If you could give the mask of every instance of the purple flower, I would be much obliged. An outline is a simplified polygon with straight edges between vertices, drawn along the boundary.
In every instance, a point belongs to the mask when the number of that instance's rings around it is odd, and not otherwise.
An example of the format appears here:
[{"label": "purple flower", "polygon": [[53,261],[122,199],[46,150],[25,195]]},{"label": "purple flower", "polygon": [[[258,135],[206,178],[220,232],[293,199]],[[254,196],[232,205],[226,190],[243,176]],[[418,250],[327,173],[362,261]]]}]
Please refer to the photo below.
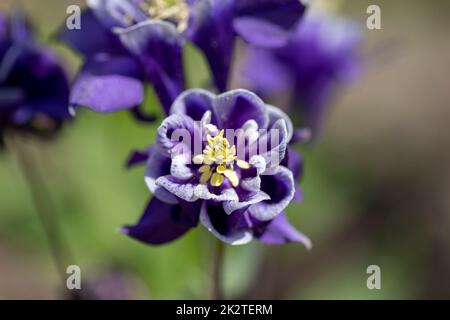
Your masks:
[{"label": "purple flower", "polygon": [[181,94],[171,107],[170,114],[159,127],[156,144],[146,151],[134,154],[130,159],[129,165],[138,163],[147,157],[145,181],[153,195],[141,219],[136,225],[127,227],[122,230],[131,237],[149,244],[161,244],[176,239],[200,223],[222,241],[232,244],[245,244],[255,238],[265,243],[272,244],[291,242],[301,242],[310,247],[310,240],[291,226],[287,221],[284,211],[296,194],[296,181],[302,169],[300,156],[287,147],[293,135],[293,126],[286,114],[274,107],[266,104],[254,94],[245,90],[235,90],[217,96],[205,90],[193,89]]},{"label": "purple flower", "polygon": [[193,21],[190,32],[189,37],[204,53],[210,65],[216,87],[221,93],[227,90],[235,38],[238,36],[248,43],[260,47],[279,47],[286,43],[290,31],[296,27],[305,11],[305,5],[299,0],[199,0],[193,2]]},{"label": "purple flower", "polygon": [[8,18],[0,14],[0,140],[4,131],[9,128],[32,131],[37,134],[50,134],[60,127],[63,121],[69,118],[68,103],[69,88],[66,76],[57,58],[51,50],[43,46],[36,40],[29,24],[22,15],[17,13]]},{"label": "purple flower", "polygon": [[314,130],[319,127],[324,109],[340,84],[350,82],[356,79],[360,72],[360,61],[358,48],[362,38],[362,33],[358,24],[341,18],[325,15],[314,14],[306,16],[294,31],[285,45],[276,49],[249,48],[243,66],[242,76],[248,87],[266,99],[283,96],[287,97],[286,107],[296,112],[297,117],[301,118],[300,125],[307,126]]},{"label": "purple flower", "polygon": [[[144,29],[139,37],[143,40],[138,43],[129,43],[132,48],[127,47],[122,41],[120,37],[114,30],[128,27],[146,19],[143,12],[138,10],[130,1],[111,0],[109,1],[88,1],[89,8],[82,13],[81,22],[81,30],[69,30],[65,26],[57,37],[83,55],[85,61],[76,79],[71,91],[70,102],[74,107],[84,106],[101,113],[107,113],[125,109],[133,109],[136,115],[144,120],[148,117],[138,108],[144,99],[144,81],[149,80],[155,87],[163,106],[167,106],[181,91],[183,87],[181,60],[181,43],[177,33],[167,23],[159,23],[147,29],[148,36],[143,35]],[[151,56],[136,56],[132,50],[144,49],[135,46],[146,46],[145,49],[154,52]]]},{"label": "purple flower", "polygon": [[256,45],[278,46],[286,41],[288,31],[294,27],[306,8],[297,0],[138,0],[88,0],[89,9],[83,13],[81,30],[63,30],[59,37],[85,56],[86,62],[72,90],[71,100],[74,105],[84,105],[98,112],[110,112],[141,105],[143,98],[143,81],[148,80],[154,87],[167,114],[175,98],[185,89],[182,61],[182,50],[185,40],[189,40],[196,44],[204,53],[210,65],[215,83],[220,92],[226,91],[235,37],[236,33],[247,41]]}]

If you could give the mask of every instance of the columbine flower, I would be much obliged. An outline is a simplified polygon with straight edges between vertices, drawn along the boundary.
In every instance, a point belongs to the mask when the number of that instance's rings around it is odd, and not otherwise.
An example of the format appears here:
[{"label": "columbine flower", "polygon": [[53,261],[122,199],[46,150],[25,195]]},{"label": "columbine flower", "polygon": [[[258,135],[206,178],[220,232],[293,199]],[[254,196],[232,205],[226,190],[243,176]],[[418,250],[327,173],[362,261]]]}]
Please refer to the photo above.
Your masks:
[{"label": "columbine flower", "polygon": [[153,84],[164,108],[167,113],[173,101],[184,89],[182,58],[182,48],[184,40],[189,40],[196,44],[204,53],[211,67],[215,84],[221,92],[226,91],[235,37],[236,33],[247,41],[256,45],[278,46],[286,42],[288,31],[296,26],[306,7],[298,0],[127,0],[88,0],[89,9],[84,12],[82,19],[82,30],[64,30],[59,37],[83,54],[86,58],[86,62],[73,88],[71,100],[74,105],[84,105],[100,112],[108,112],[135,107],[143,101],[143,80],[148,80]]},{"label": "columbine flower", "polygon": [[304,1],[298,0],[195,0],[192,12],[193,22],[190,26],[189,38],[203,51],[210,65],[216,87],[221,93],[227,90],[235,37],[238,36],[246,42],[259,47],[278,47],[284,45],[288,39],[290,31],[294,29],[298,24],[305,11]]},{"label": "columbine flower", "polygon": [[19,13],[8,18],[0,14],[0,138],[5,129],[12,128],[31,131],[38,134],[49,134],[55,131],[63,121],[70,117],[68,110],[68,100],[69,90],[66,75],[52,51],[38,43],[27,21]]},{"label": "columbine flower", "polygon": [[122,229],[129,236],[149,244],[160,244],[176,239],[200,223],[222,241],[232,244],[245,244],[255,238],[265,243],[274,244],[290,242],[301,242],[310,247],[309,239],[293,228],[287,221],[284,210],[294,198],[296,186],[294,181],[301,171],[300,159],[295,153],[291,154],[287,147],[293,135],[293,126],[286,114],[274,107],[267,105],[254,94],[245,90],[235,90],[216,96],[204,90],[194,89],[183,93],[172,105],[169,117],[163,121],[158,130],[157,143],[145,152],[134,154],[129,164],[140,162],[147,157],[145,180],[153,196],[138,224]]},{"label": "columbine flower", "polygon": [[[144,120],[149,119],[139,108],[144,98],[144,80],[150,81],[154,86],[163,106],[167,109],[184,87],[181,62],[181,40],[176,30],[168,23],[161,21],[148,20],[150,14],[136,5],[136,1],[118,0],[101,1],[93,0],[88,2],[89,8],[82,13],[81,22],[81,30],[69,30],[64,26],[58,38],[66,43],[83,55],[85,62],[75,81],[71,91],[70,102],[74,107],[83,106],[90,108],[96,112],[105,113],[126,109],[133,109],[138,117]],[[115,29],[131,27],[137,29],[137,23],[147,21],[153,28],[139,29],[137,42],[123,44]],[[146,54],[135,56],[134,50],[145,50]],[[137,34],[130,30],[131,34]]]},{"label": "columbine flower", "polygon": [[283,96],[289,98],[285,105],[302,118],[301,124],[316,129],[320,123],[324,108],[339,85],[353,81],[360,74],[360,63],[358,48],[362,38],[361,28],[356,23],[333,16],[321,14],[306,15],[288,41],[283,47],[273,49],[249,48],[248,53],[244,62],[242,74],[247,86],[266,99]]}]

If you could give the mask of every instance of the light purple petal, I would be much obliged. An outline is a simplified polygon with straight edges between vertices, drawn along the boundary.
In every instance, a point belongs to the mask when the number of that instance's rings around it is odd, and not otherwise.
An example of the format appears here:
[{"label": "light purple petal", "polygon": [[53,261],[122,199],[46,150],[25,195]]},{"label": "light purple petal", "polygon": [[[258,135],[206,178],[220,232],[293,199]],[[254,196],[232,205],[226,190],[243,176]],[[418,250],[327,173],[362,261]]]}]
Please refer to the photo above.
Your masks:
[{"label": "light purple petal", "polygon": [[233,23],[234,29],[245,41],[255,46],[262,47],[274,48],[284,46],[288,42],[289,38],[289,32],[276,25],[272,24],[256,18],[243,17],[235,19]]},{"label": "light purple petal", "polygon": [[107,113],[125,109],[133,108],[142,103],[144,96],[144,91],[143,84],[139,77],[139,72],[138,65],[131,59],[126,57],[108,58],[104,59],[98,57],[87,62],[78,76],[72,88],[70,100],[71,104],[77,106],[81,105],[100,113]]}]

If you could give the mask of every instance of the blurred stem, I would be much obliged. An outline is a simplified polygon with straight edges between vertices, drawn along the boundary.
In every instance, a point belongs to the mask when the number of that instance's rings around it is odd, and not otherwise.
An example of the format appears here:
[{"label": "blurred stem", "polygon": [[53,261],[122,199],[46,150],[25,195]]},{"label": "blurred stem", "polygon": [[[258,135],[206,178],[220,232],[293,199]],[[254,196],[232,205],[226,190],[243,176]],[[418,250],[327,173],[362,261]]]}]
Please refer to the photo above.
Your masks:
[{"label": "blurred stem", "polygon": [[65,289],[66,275],[65,270],[68,265],[66,260],[69,255],[69,251],[64,244],[57,215],[47,189],[36,162],[37,158],[31,147],[26,145],[26,141],[15,135],[10,135],[8,141],[8,147],[16,156],[19,166],[26,181],[34,203],[39,220],[44,230],[55,266]]},{"label": "blurred stem", "polygon": [[213,255],[212,275],[212,279],[211,298],[214,300],[219,300],[224,299],[223,293],[222,282],[224,265],[225,249],[225,244],[216,238]]}]

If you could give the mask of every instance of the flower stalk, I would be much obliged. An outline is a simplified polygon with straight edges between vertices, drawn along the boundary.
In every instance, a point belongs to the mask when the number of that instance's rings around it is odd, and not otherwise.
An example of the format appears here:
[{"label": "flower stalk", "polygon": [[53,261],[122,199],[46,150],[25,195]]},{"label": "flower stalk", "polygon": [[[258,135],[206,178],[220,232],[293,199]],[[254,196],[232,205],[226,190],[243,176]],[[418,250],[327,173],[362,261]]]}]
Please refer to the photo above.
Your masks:
[{"label": "flower stalk", "polygon": [[211,293],[211,300],[220,300],[224,299],[223,286],[223,274],[225,258],[225,243],[217,239],[216,238],[214,245],[214,250],[213,254],[214,254],[212,261],[212,270]]},{"label": "flower stalk", "polygon": [[66,278],[65,270],[71,257],[70,252],[63,238],[57,214],[43,178],[42,178],[39,167],[35,161],[36,155],[32,153],[32,146],[27,146],[26,141],[22,141],[19,137],[11,134],[7,140],[9,149],[15,154],[18,163],[25,180],[35,206],[37,215],[45,233],[54,264],[60,278],[62,285],[65,286]]}]

